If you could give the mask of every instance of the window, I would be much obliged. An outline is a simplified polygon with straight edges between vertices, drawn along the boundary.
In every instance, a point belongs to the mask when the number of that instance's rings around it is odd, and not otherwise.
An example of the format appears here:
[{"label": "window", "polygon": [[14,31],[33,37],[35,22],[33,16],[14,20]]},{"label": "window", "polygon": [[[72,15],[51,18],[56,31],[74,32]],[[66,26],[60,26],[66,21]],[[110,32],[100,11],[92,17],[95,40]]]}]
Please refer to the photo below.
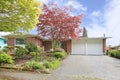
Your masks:
[{"label": "window", "polygon": [[7,44],[7,42],[8,41],[4,40],[4,44]]},{"label": "window", "polygon": [[25,44],[25,40],[22,38],[17,38],[16,41],[16,45],[21,45]]}]

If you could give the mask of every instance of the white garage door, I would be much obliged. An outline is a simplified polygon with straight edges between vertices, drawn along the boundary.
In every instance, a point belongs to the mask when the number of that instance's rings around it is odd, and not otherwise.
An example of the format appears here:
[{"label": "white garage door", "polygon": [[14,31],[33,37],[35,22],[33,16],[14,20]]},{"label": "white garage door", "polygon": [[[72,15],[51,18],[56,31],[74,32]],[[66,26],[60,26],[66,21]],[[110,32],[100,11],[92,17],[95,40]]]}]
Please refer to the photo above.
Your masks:
[{"label": "white garage door", "polygon": [[85,40],[76,40],[78,41],[73,40],[72,43],[72,54],[85,54],[86,52],[85,53],[86,49]]},{"label": "white garage door", "polygon": [[82,39],[80,40],[72,40],[72,53],[70,54],[81,54],[94,55],[102,55],[103,53],[102,44],[102,40],[98,39],[90,39],[86,40]]}]

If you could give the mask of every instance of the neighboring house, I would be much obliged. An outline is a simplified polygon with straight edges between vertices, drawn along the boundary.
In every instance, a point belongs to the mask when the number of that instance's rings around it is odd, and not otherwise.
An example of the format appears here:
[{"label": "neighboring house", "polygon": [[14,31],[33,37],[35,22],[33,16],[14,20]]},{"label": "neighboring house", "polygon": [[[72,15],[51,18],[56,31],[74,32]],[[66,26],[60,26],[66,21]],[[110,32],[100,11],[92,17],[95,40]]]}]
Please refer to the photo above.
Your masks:
[{"label": "neighboring house", "polygon": [[[106,50],[106,39],[109,37],[98,37],[94,38],[96,37],[93,38],[81,37],[80,40],[68,40],[64,42],[62,42],[62,46],[61,47],[67,52],[71,54],[77,54],[92,55],[101,55],[105,54]],[[51,43],[51,41],[49,40],[44,40],[39,38],[39,37],[35,35],[30,35],[31,34],[27,35],[23,35],[25,36],[17,35],[8,35],[4,37],[8,38],[7,40],[7,44],[10,46],[17,46],[21,45],[19,46],[24,46],[24,40],[27,42],[31,42],[36,44],[37,45],[41,47],[44,47],[42,48],[46,51],[48,51],[52,48]]]},{"label": "neighboring house", "polygon": [[1,37],[0,38],[0,49],[1,49],[5,46],[7,46],[6,39]]},{"label": "neighboring house", "polygon": [[115,46],[111,47],[111,50],[120,50],[120,45]]}]

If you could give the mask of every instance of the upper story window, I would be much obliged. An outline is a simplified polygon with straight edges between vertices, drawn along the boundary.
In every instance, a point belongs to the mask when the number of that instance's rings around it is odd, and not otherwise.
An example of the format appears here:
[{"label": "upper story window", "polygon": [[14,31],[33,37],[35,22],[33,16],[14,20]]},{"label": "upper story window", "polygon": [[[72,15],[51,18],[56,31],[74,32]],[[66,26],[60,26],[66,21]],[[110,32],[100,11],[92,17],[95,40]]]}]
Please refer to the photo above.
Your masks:
[{"label": "upper story window", "polygon": [[22,38],[16,38],[16,45],[21,45],[25,44],[25,40]]}]

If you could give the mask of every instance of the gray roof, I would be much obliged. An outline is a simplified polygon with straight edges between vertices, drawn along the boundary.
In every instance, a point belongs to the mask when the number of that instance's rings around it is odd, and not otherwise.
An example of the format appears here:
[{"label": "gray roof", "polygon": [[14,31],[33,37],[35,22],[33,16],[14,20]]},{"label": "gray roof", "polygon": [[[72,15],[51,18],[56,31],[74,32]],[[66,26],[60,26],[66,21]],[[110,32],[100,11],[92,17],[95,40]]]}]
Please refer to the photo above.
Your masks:
[{"label": "gray roof", "polygon": [[37,35],[29,34],[10,34],[2,37],[9,38],[15,38],[28,37],[39,37]]},{"label": "gray roof", "polygon": [[82,37],[79,39],[107,39],[112,37]]}]

